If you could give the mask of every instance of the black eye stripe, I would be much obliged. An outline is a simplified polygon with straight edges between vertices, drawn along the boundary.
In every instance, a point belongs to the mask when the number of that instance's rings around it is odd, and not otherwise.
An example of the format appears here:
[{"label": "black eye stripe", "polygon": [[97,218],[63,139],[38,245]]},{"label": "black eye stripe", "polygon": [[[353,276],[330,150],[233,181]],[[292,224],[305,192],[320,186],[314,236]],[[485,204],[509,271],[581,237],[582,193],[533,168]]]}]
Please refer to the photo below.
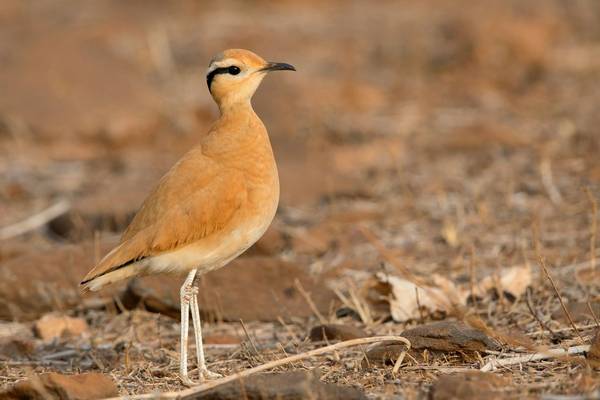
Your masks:
[{"label": "black eye stripe", "polygon": [[[210,92],[212,82],[215,76],[219,74],[229,74],[236,75],[239,73],[239,68],[235,66],[232,66],[228,67],[223,67],[217,68],[213,70],[208,74],[206,78],[209,90]],[[238,71],[237,73],[232,73],[231,69],[235,67]]]}]

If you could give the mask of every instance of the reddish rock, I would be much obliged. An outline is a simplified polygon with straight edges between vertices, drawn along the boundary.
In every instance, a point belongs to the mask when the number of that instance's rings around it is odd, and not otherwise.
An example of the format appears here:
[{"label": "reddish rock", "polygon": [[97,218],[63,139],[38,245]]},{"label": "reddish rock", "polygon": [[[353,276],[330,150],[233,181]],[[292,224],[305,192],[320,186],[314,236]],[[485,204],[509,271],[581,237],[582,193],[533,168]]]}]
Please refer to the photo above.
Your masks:
[{"label": "reddish rock", "polygon": [[240,338],[236,336],[225,334],[218,335],[218,334],[212,335],[203,335],[203,344],[224,345],[236,345],[241,343]]},{"label": "reddish rock", "polygon": [[85,320],[78,318],[73,318],[68,316],[52,314],[48,314],[37,320],[35,324],[34,329],[37,336],[45,341],[50,341],[57,338],[68,336],[74,337],[75,336],[79,336],[88,331],[88,326]]},{"label": "reddish rock", "polygon": [[106,375],[98,373],[89,373],[77,375],[64,375],[56,373],[45,373],[17,383],[0,394],[0,398],[9,400],[87,400],[100,399],[117,396],[118,392],[117,388],[113,380]]},{"label": "reddish rock", "polygon": [[451,352],[456,351],[473,352],[477,351],[481,352],[487,349],[495,350],[499,350],[499,345],[482,331],[471,327],[459,321],[441,321],[415,327],[404,331],[401,335],[411,341],[411,349],[418,350],[426,349],[434,351]]},{"label": "reddish rock", "polygon": [[[461,322],[455,321],[442,321],[419,326],[405,331],[400,334],[411,342],[411,347],[410,351],[413,356],[418,358],[424,349],[434,354],[441,354],[457,352],[468,355],[488,349],[499,350],[499,345],[484,333]],[[406,351],[406,346],[402,344],[387,342],[375,345],[367,351],[364,366],[374,365],[388,365],[394,363],[402,351]]]},{"label": "reddish rock", "polygon": [[430,400],[451,400],[455,399],[472,400],[486,399],[487,400],[499,400],[507,398],[503,391],[509,383],[506,379],[498,375],[474,371],[470,372],[442,376],[433,384],[430,394]]},{"label": "reddish rock", "polygon": [[[52,249],[42,249],[12,258],[0,264],[0,320],[33,320],[55,309],[58,302],[64,310],[81,304],[81,296],[79,292],[79,281],[94,264],[95,247],[93,241],[77,245],[62,245]],[[99,246],[99,252],[103,254],[114,245],[114,240],[102,240]],[[102,291],[102,296],[110,297],[114,294],[117,287]]]},{"label": "reddish rock", "polygon": [[367,398],[362,392],[354,388],[328,383],[321,382],[318,377],[313,374],[303,371],[296,371],[292,372],[259,374],[250,376],[241,381],[235,381],[198,394],[189,398],[200,400],[234,400],[243,399],[254,400],[273,399],[302,400],[306,399],[317,400],[366,400]]},{"label": "reddish rock", "polygon": [[[337,302],[334,293],[322,283],[308,276],[307,269],[274,258],[249,256],[236,259],[227,266],[202,276],[198,282],[200,308],[204,318],[233,321],[244,320],[276,321],[280,317],[286,320],[292,317],[304,318],[314,314],[295,286],[296,279],[310,295],[317,308],[323,313],[327,313],[331,304]],[[179,290],[182,283],[182,277],[164,276],[155,276],[142,278],[130,284],[122,302],[128,309],[140,304],[148,310],[179,318]]]}]

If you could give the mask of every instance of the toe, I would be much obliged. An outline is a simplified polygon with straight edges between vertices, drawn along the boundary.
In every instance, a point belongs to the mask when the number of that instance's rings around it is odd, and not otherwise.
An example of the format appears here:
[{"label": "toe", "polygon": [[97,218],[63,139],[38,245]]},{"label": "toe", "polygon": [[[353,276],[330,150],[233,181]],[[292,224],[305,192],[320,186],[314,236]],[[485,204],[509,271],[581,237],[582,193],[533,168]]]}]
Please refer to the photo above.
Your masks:
[{"label": "toe", "polygon": [[180,378],[183,385],[190,387],[197,385],[188,377],[186,376],[181,376]]},{"label": "toe", "polygon": [[203,370],[201,375],[202,375],[203,378],[209,380],[221,378],[224,376],[220,374],[210,371],[206,369],[207,370]]}]

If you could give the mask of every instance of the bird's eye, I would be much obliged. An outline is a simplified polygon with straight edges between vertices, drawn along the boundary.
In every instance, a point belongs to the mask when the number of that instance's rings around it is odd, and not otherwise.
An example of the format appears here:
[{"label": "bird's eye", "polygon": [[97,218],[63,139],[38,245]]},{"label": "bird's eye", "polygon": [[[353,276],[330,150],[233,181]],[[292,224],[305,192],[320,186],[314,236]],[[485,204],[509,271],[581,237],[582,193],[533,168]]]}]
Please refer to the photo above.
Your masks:
[{"label": "bird's eye", "polygon": [[236,75],[240,73],[241,71],[239,67],[235,66],[230,66],[228,69],[228,73],[232,75]]}]

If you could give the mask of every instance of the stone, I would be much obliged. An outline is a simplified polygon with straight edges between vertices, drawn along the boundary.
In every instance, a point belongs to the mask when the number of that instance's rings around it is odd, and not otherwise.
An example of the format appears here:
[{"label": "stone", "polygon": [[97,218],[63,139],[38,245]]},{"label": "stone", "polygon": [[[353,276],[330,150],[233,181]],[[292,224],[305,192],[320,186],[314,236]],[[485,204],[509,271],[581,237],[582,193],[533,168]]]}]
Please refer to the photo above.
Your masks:
[{"label": "stone", "polygon": [[186,400],[236,400],[240,399],[253,400],[269,400],[274,399],[297,400],[367,400],[365,394],[356,389],[339,385],[321,382],[316,375],[303,371],[294,371],[292,372],[257,374],[239,381],[235,381],[186,398]]},{"label": "stone", "polygon": [[426,349],[434,351],[449,352],[461,351],[472,352],[476,351],[481,352],[488,349],[493,350],[500,350],[499,344],[488,336],[482,331],[471,327],[459,321],[441,321],[415,327],[404,331],[401,335],[409,340],[414,350],[421,350]]},{"label": "stone", "polygon": [[[338,302],[333,292],[322,283],[309,276],[308,269],[275,258],[262,256],[239,257],[229,265],[201,276],[198,282],[199,292],[199,302],[202,318],[212,320],[238,321],[241,319],[245,321],[276,321],[280,317],[288,321],[291,317],[304,318],[314,315],[312,310],[294,285],[297,279],[308,293],[320,312],[326,314],[332,305]],[[179,318],[179,290],[182,283],[182,277],[162,276],[143,277],[137,282],[129,284],[127,297],[122,303],[128,308],[134,307],[136,303],[148,310]]]},{"label": "stone", "polygon": [[[455,353],[457,352],[472,356],[476,352],[481,352],[487,349],[494,350],[500,350],[499,344],[481,331],[458,321],[441,321],[423,325],[405,331],[400,334],[411,342],[410,354],[417,358],[426,350],[434,354]],[[383,342],[372,347],[366,353],[366,358],[362,366],[379,365],[393,365],[401,353],[407,349],[405,345],[392,342]]]},{"label": "stone", "polygon": [[[28,253],[12,258],[0,263],[0,320],[9,320],[30,321],[56,309],[56,305],[60,304],[64,310],[81,305],[81,296],[79,292],[79,283],[82,278],[94,264],[95,245],[92,240],[78,245],[62,245],[51,248],[37,249]],[[116,241],[108,239],[100,241],[98,248],[99,252],[103,254],[111,249]],[[103,291],[98,295],[110,298],[116,293],[118,285]]]},{"label": "stone", "polygon": [[53,314],[47,314],[35,322],[34,329],[35,332],[38,337],[45,341],[49,341],[66,336],[72,337],[79,336],[88,331],[88,326],[85,320],[78,318],[73,318],[68,316]]},{"label": "stone", "polygon": [[0,393],[0,398],[7,400],[90,400],[114,397],[118,395],[118,391],[115,383],[109,376],[98,373],[88,373],[76,375],[66,375],[55,373],[44,373],[17,383]]},{"label": "stone", "polygon": [[485,373],[477,371],[469,372],[441,376],[432,386],[429,399],[434,400],[451,400],[455,399],[470,400],[486,399],[487,400],[500,400],[506,398],[503,389],[510,383],[504,377],[490,373]]}]

